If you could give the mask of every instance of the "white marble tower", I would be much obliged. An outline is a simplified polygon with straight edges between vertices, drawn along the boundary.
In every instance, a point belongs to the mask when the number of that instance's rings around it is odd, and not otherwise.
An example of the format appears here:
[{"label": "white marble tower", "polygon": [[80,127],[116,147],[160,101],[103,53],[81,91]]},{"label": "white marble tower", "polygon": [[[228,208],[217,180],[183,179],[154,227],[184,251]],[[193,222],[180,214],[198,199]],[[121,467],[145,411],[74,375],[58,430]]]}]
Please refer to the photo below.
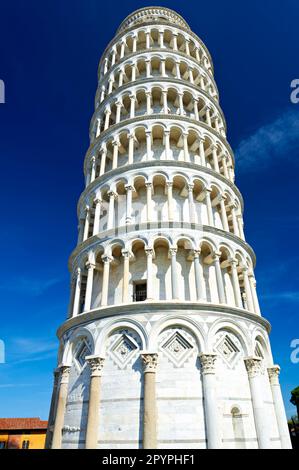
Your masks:
[{"label": "white marble tower", "polygon": [[78,243],[69,260],[72,283],[68,318],[58,330],[60,346],[50,413],[47,447],[59,448],[288,448],[290,442],[278,377],[280,367],[273,364],[268,336],[270,325],[260,312],[254,275],[255,255],[245,239],[243,229],[243,199],[234,182],[234,156],[226,137],[226,125],[214,79],[212,60],[205,46],[180,15],[164,6],[139,9],[124,20],[104,52],[98,70],[99,81],[90,128],[90,144],[84,163],[86,186],[78,202],[79,234]]}]

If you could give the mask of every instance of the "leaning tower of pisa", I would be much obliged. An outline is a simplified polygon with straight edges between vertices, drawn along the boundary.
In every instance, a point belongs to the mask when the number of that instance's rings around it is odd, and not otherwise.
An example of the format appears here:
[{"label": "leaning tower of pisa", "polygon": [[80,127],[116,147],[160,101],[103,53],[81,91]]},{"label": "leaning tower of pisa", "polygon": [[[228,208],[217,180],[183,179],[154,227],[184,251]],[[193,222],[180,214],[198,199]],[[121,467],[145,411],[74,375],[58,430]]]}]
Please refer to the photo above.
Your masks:
[{"label": "leaning tower of pisa", "polygon": [[212,60],[206,47],[181,16],[168,8],[150,7],[135,11],[123,21],[103,54],[99,65],[95,109],[90,126],[90,145],[84,160],[85,188],[78,202],[79,233],[77,245],[70,257],[71,293],[68,316],[58,331],[60,346],[50,413],[47,446],[56,448],[289,448],[290,442],[278,377],[280,368],[273,363],[268,335],[270,326],[260,313],[254,273],[255,255],[245,239],[243,228],[243,199],[234,181],[234,156],[226,137],[226,126],[213,73]]}]

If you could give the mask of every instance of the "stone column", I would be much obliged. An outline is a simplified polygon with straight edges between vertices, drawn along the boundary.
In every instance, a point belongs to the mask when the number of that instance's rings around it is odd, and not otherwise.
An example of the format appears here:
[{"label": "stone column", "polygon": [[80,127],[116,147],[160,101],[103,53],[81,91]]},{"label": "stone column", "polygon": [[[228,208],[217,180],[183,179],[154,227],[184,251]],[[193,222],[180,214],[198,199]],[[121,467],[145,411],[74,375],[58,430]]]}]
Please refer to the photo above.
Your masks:
[{"label": "stone column", "polygon": [[194,258],[194,265],[195,275],[196,289],[197,299],[198,301],[203,300],[203,281],[200,263],[200,256],[201,250],[194,250],[193,254]]},{"label": "stone column", "polygon": [[152,152],[151,148],[152,134],[150,130],[147,130],[146,133],[146,139],[147,157],[147,161],[151,160],[152,158]]},{"label": "stone column", "polygon": [[219,172],[219,167],[217,151],[217,148],[214,144],[212,147],[212,152],[214,168],[215,171]]},{"label": "stone column", "polygon": [[102,176],[105,172],[106,160],[107,154],[107,150],[106,146],[102,148],[101,149],[101,157],[100,172],[100,176]]},{"label": "stone column", "polygon": [[206,166],[205,156],[204,145],[204,140],[203,138],[199,138],[199,151],[200,161],[202,166]]},{"label": "stone column", "polygon": [[135,189],[134,187],[130,185],[126,185],[125,187],[126,191],[126,224],[131,224],[132,222],[132,193]]},{"label": "stone column", "polygon": [[[199,121],[198,103],[198,98],[194,98],[193,102],[194,114],[195,120]],[[192,72],[191,70],[190,73]]]},{"label": "stone column", "polygon": [[152,98],[151,91],[146,91],[146,114],[150,115],[151,113],[152,115],[152,106],[151,108],[152,102]]},{"label": "stone column", "polygon": [[231,213],[233,225],[234,234],[237,236],[241,236],[239,235],[239,231],[238,224],[236,214],[236,208],[235,204],[231,204]]},{"label": "stone column", "polygon": [[223,228],[225,231],[229,232],[229,229],[227,216],[225,204],[225,198],[222,194],[220,197],[220,203],[221,217]]},{"label": "stone column", "polygon": [[152,206],[152,187],[153,187],[152,183],[148,182],[150,183],[145,183],[146,189],[147,200],[146,205],[147,220],[149,223],[152,219],[152,210],[151,212]]},{"label": "stone column", "polygon": [[161,73],[161,77],[165,77],[164,78],[166,77],[165,60],[166,59],[161,59],[161,63],[160,61],[161,66],[160,68],[161,72],[159,73]]},{"label": "stone column", "polygon": [[174,300],[178,300],[179,298],[178,285],[177,273],[176,256],[177,252],[177,248],[173,247],[172,246],[169,250],[170,255],[171,259],[171,274],[172,294],[172,299]]},{"label": "stone column", "polygon": [[256,314],[261,315],[261,313],[258,299],[256,289],[256,281],[252,272],[249,275],[249,281],[251,289],[252,298],[254,306],[254,310]]},{"label": "stone column", "polygon": [[141,355],[143,361],[144,369],[144,405],[143,428],[143,449],[155,449],[157,446],[157,421],[156,414],[157,416],[156,407],[156,384],[155,386],[156,376],[155,377],[158,360],[158,354],[154,353],[142,352]]},{"label": "stone column", "polygon": [[102,258],[104,266],[103,271],[102,291],[101,302],[101,306],[106,306],[108,303],[108,296],[109,278],[110,264],[113,258],[109,256],[105,255]]},{"label": "stone column", "polygon": [[85,211],[85,220],[83,236],[83,241],[85,241],[88,237],[89,232],[90,214],[90,207],[88,206],[86,206]]},{"label": "stone column", "polygon": [[89,311],[91,308],[92,292],[93,284],[93,280],[95,265],[89,262],[88,262],[86,266],[87,268],[87,277],[86,290],[85,297],[84,312]]},{"label": "stone column", "polygon": [[96,173],[96,158],[94,155],[91,160],[91,166],[90,181],[88,182],[92,183],[95,179]]},{"label": "stone column", "polygon": [[254,309],[252,297],[250,285],[248,275],[248,268],[244,266],[243,265],[242,269],[244,284],[247,302],[249,311],[254,312]]},{"label": "stone column", "polygon": [[206,122],[209,127],[213,127],[211,125],[211,120],[210,107],[207,106],[206,109]]},{"label": "stone column", "polygon": [[213,227],[214,225],[214,220],[212,208],[211,197],[211,190],[207,188],[205,191],[206,191],[206,200],[207,210],[208,220],[208,224]]},{"label": "stone column", "polygon": [[99,418],[100,410],[100,399],[101,379],[102,371],[105,359],[103,357],[92,355],[94,356],[86,356],[86,360],[89,365],[91,374],[90,382],[89,395],[88,411],[87,424],[85,446],[86,449],[96,449],[98,441]]},{"label": "stone column", "polygon": [[78,315],[80,310],[80,303],[81,283],[81,269],[78,267],[76,271],[75,286],[75,291],[73,307],[73,317]]},{"label": "stone column", "polygon": [[109,126],[109,122],[111,113],[111,111],[108,107],[105,111],[105,117],[104,126],[104,130],[107,130]]},{"label": "stone column", "polygon": [[160,48],[164,48],[164,30],[159,30],[159,46]]},{"label": "stone column", "polygon": [[167,182],[166,184],[167,188],[167,192],[168,208],[168,219],[169,221],[173,221],[173,200],[172,191],[173,183],[171,182]]},{"label": "stone column", "polygon": [[224,287],[220,263],[220,259],[221,253],[215,252],[213,255],[216,274],[217,286],[218,294],[220,303],[226,303]]},{"label": "stone column", "polygon": [[128,146],[128,164],[133,164],[134,162],[134,141],[135,137],[134,133],[129,133],[128,136],[129,143]]},{"label": "stone column", "polygon": [[52,442],[52,449],[60,449],[62,441],[62,430],[64,422],[66,404],[67,398],[68,384],[69,380],[70,366],[64,365],[59,365],[60,373],[60,381],[58,395],[56,413]]},{"label": "stone column", "polygon": [[116,169],[118,166],[118,156],[119,148],[120,144],[118,140],[114,140],[112,143],[113,149],[112,168],[112,169]]},{"label": "stone column", "polygon": [[243,305],[241,295],[239,280],[237,269],[238,260],[234,259],[230,259],[229,261],[230,267],[231,265],[232,283],[234,292],[235,300],[236,307],[241,308],[243,308]]},{"label": "stone column", "polygon": [[222,153],[221,158],[223,169],[224,175],[228,180],[229,178],[229,177],[227,165],[226,155]]},{"label": "stone column", "polygon": [[218,414],[216,389],[215,364],[217,355],[213,353],[202,353],[199,354],[199,358],[201,366],[203,393],[203,399],[205,418],[206,429],[207,447],[209,449],[220,449],[222,443],[220,435],[220,430]]},{"label": "stone column", "polygon": [[245,364],[248,375],[249,383],[250,387],[254,418],[259,448],[263,449],[267,449],[271,448],[268,424],[266,418],[266,412],[264,408],[264,401],[261,381],[262,371],[263,373],[262,359],[258,357],[250,357],[244,359]]},{"label": "stone column", "polygon": [[129,301],[129,273],[130,271],[129,266],[130,258],[130,254],[128,250],[122,250],[122,255],[124,259],[123,270],[123,282],[122,301],[124,303],[128,303]]},{"label": "stone column", "polygon": [[55,411],[57,398],[57,394],[59,379],[60,372],[58,368],[55,368],[53,372],[54,378],[53,389],[49,414],[48,423],[47,433],[46,434],[45,449],[47,449],[51,448],[51,444],[53,432],[53,428]]},{"label": "stone column", "polygon": [[190,159],[188,145],[188,134],[187,132],[183,132],[183,139],[184,157],[184,161],[186,162],[190,162]]},{"label": "stone column", "polygon": [[152,261],[154,254],[154,250],[151,248],[145,248],[145,252],[147,257],[147,300],[153,300],[153,284],[152,265]]},{"label": "stone column", "polygon": [[93,236],[98,234],[99,232],[100,221],[100,217],[101,211],[102,201],[100,198],[96,198],[94,201],[95,205],[94,223],[93,230]]},{"label": "stone column", "polygon": [[146,64],[146,78],[151,78],[151,60],[149,59],[147,59],[145,60]]},{"label": "stone column", "polygon": [[180,92],[178,92],[179,108],[179,114],[183,116],[184,115],[185,115],[183,100],[183,92],[178,91]]},{"label": "stone column", "polygon": [[166,90],[162,90],[162,94],[163,106],[163,112],[164,114],[168,114],[168,110],[167,97],[167,88]]},{"label": "stone column", "polygon": [[180,80],[181,79],[180,68],[180,62],[178,61],[175,62],[176,74],[176,78]]},{"label": "stone column", "polygon": [[292,448],[291,440],[290,437],[284,405],[280,386],[279,381],[280,368],[278,365],[274,365],[268,368],[268,373],[271,389],[274,405],[277,423],[279,433],[281,442],[281,449],[288,449]]},{"label": "stone column", "polygon": [[[135,117],[135,107],[136,97],[134,95],[130,95],[130,101],[131,99],[130,106],[130,117],[131,119]],[[134,69],[135,71],[135,67],[134,65]]]},{"label": "stone column", "polygon": [[112,191],[110,191],[109,193],[108,191],[109,201],[108,215],[107,226],[107,230],[109,230],[113,228],[114,226],[114,202],[117,196],[117,194]]},{"label": "stone column", "polygon": [[177,49],[177,38],[178,34],[177,32],[173,32],[173,50],[177,51],[178,47]]},{"label": "stone column", "polygon": [[193,191],[194,185],[192,184],[188,184],[188,195],[189,213],[190,223],[194,223],[195,221],[195,212],[193,196]]},{"label": "stone column", "polygon": [[120,122],[121,115],[121,111],[123,104],[121,101],[117,101],[116,104],[116,124]]},{"label": "stone column", "polygon": [[240,236],[244,241],[245,239],[245,237],[243,229],[243,225],[244,225],[243,223],[242,216],[241,215],[237,216],[237,218],[238,224]]},{"label": "stone column", "polygon": [[165,159],[168,160],[170,159],[170,132],[169,130],[165,130],[164,133],[165,151]]}]

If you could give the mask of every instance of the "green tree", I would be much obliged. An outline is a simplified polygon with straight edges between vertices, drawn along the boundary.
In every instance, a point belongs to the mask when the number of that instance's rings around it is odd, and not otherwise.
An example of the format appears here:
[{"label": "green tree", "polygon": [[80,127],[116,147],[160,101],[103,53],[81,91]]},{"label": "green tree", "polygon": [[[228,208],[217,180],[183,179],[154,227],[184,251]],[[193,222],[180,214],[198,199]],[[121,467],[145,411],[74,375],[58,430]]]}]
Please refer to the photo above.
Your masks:
[{"label": "green tree", "polygon": [[291,397],[290,401],[295,407],[296,405],[297,411],[297,416],[299,420],[299,386],[292,390],[291,393]]}]

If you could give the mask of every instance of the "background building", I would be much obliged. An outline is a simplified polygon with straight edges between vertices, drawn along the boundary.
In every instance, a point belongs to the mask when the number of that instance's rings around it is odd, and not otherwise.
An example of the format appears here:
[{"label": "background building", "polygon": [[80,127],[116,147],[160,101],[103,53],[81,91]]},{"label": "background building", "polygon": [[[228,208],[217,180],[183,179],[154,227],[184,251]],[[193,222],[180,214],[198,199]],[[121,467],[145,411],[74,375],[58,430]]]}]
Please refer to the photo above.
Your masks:
[{"label": "background building", "polygon": [[181,17],[172,10],[157,7],[138,10],[125,19],[105,51],[99,64],[99,82],[90,129],[90,144],[84,163],[86,187],[78,203],[79,233],[77,246],[70,258],[69,267],[72,274],[71,296],[68,320],[59,328],[60,349],[50,413],[47,446],[69,448],[122,448],[126,447],[163,448],[271,448],[290,447],[290,439],[278,379],[279,367],[273,364],[268,335],[271,326],[261,315],[256,290],[254,272],[255,258],[253,250],[246,242],[243,229],[243,199],[234,182],[234,155],[226,139],[226,122],[220,106],[211,57],[205,46]]},{"label": "background building", "polygon": [[48,422],[35,417],[36,418],[0,418],[0,449],[43,449],[45,445],[45,441]]}]

